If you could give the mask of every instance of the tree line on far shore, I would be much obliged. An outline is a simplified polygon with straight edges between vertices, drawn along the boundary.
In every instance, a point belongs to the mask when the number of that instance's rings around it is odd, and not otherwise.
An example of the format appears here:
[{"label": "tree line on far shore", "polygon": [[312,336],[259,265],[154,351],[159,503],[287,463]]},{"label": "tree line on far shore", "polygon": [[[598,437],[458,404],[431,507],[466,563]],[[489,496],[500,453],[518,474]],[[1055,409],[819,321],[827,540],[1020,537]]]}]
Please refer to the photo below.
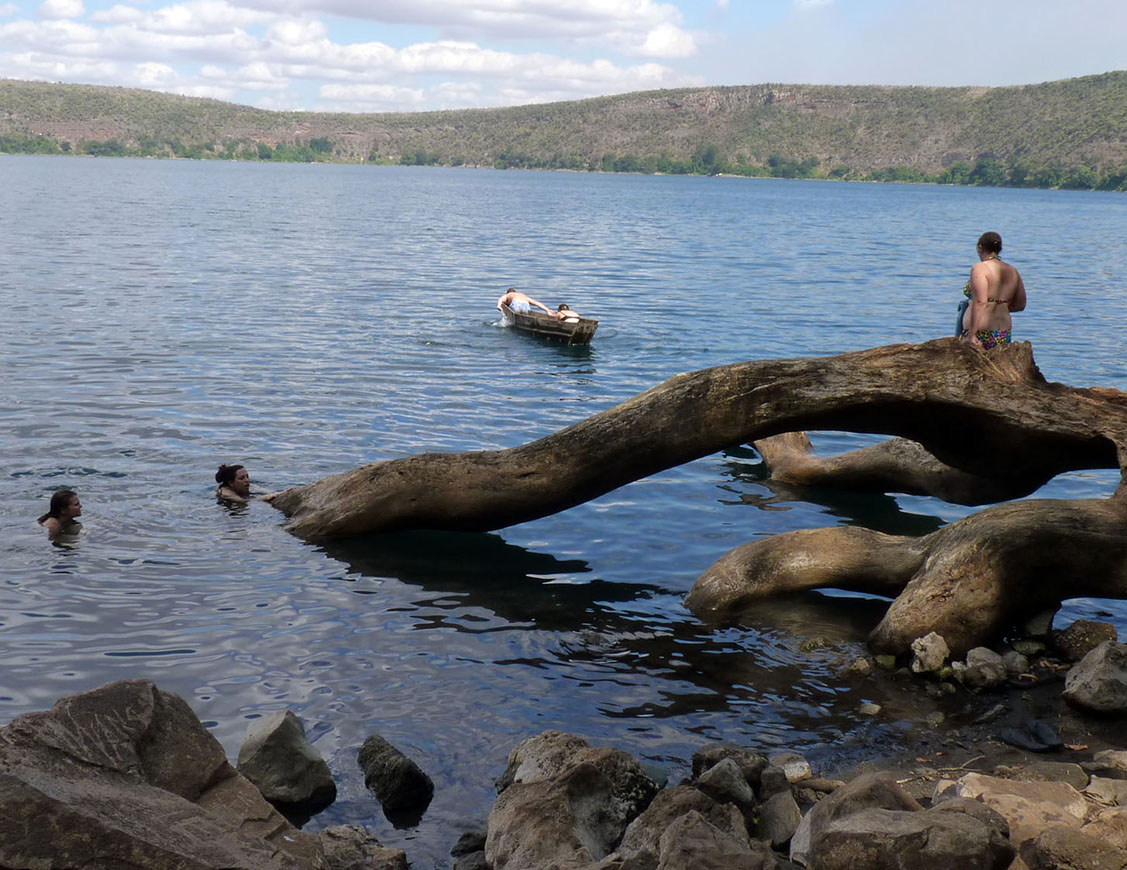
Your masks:
[{"label": "tree line on far shore", "polygon": [[[1127,191],[1127,166],[1107,169],[1089,165],[1038,165],[1022,158],[1005,160],[990,154],[980,155],[974,163],[958,161],[937,173],[913,167],[896,166],[874,169],[855,169],[844,164],[824,165],[817,158],[791,159],[774,153],[761,162],[750,161],[740,154],[733,162],[725,159],[715,145],[698,148],[687,161],[669,157],[605,154],[598,158],[557,154],[545,159],[503,150],[488,164],[473,163],[463,156],[416,150],[393,156],[371,153],[365,161],[370,164],[600,172],[646,174],[762,177],[1055,189]],[[321,136],[298,144],[271,145],[252,141],[190,144],[142,136],[135,142],[123,142],[117,139],[81,141],[74,145],[45,135],[0,135],[0,153],[229,160],[301,163],[324,162],[356,162],[340,155],[330,139]]]}]

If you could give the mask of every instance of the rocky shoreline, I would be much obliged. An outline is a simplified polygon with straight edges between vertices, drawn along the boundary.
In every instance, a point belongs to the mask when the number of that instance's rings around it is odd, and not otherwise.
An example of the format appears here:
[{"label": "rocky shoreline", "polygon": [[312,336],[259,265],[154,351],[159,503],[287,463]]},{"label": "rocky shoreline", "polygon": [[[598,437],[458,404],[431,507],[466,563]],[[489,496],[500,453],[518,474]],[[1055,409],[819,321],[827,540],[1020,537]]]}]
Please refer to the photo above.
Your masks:
[{"label": "rocky shoreline", "polygon": [[[863,753],[843,745],[819,771],[795,751],[766,754],[732,744],[710,743],[693,754],[691,776],[678,783],[656,783],[653,771],[620,749],[592,746],[579,736],[548,730],[516,745],[497,784],[498,797],[482,830],[461,833],[449,862],[453,870],[708,870],[712,868],[1005,868],[1127,868],[1127,649],[1100,623],[1078,623],[1041,641],[1020,642],[1001,652],[971,650],[965,663],[949,663],[941,637],[919,638],[910,661],[861,658],[844,666],[844,676],[863,679],[908,708],[914,696],[951,701],[949,716],[937,712],[906,722],[900,755],[854,763]],[[285,710],[254,723],[239,753],[237,769],[184,701],[145,680],[129,680],[60,699],[51,710],[19,717],[0,730],[0,863],[2,868],[286,868],[406,870],[411,855],[385,846],[360,826],[335,826],[310,834],[297,826],[332,802],[337,791],[328,767],[307,740],[298,717]],[[378,735],[370,735],[356,755],[367,785],[387,816],[407,825],[424,815],[435,788],[425,770]],[[879,705],[868,702],[860,715],[881,716]]]}]

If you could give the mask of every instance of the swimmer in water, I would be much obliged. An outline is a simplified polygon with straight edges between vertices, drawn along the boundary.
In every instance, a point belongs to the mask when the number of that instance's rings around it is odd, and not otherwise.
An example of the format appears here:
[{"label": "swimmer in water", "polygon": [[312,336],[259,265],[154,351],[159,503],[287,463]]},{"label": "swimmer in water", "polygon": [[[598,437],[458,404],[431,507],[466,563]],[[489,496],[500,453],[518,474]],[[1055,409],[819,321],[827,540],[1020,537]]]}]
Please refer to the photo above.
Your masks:
[{"label": "swimmer in water", "polygon": [[76,520],[82,513],[81,503],[77,494],[71,490],[63,489],[55,492],[51,498],[48,512],[38,518],[37,522],[46,529],[51,537],[64,533],[76,533],[81,526]]},{"label": "swimmer in water", "polygon": [[215,475],[215,479],[218,485],[216,489],[216,496],[223,500],[239,504],[246,503],[252,500],[260,500],[269,501],[279,493],[275,492],[256,496],[251,496],[251,484],[249,473],[242,464],[228,465],[220,465]]},{"label": "swimmer in water", "polygon": [[216,494],[218,498],[237,503],[247,503],[250,499],[250,489],[251,483],[248,472],[244,466],[239,464],[231,465],[222,464],[214,475],[217,485]]}]

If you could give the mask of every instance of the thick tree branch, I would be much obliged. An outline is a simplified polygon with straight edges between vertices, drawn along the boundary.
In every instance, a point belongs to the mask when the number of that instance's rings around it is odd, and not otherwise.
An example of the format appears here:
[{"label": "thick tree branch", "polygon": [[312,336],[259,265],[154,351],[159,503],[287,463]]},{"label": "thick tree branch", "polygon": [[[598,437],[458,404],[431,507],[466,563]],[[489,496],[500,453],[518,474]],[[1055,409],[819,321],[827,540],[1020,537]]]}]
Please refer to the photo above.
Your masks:
[{"label": "thick tree branch", "polygon": [[271,501],[288,516],[287,529],[311,539],[411,528],[489,530],[559,512],[640,478],[735,445],[799,430],[830,429],[898,435],[919,442],[941,461],[977,476],[1022,479],[1049,477],[1067,470],[1127,466],[1127,396],[1112,390],[1077,389],[1044,381],[1025,342],[982,353],[949,338],[918,345],[898,345],[829,357],[739,363],[678,375],[622,404],[537,441],[508,450],[422,455],[370,465],[281,493]]},{"label": "thick tree branch", "polygon": [[1012,625],[1043,610],[1058,607],[1065,598],[1085,597],[1127,598],[1127,498],[1116,497],[1104,500],[1043,500],[1021,501],[989,508],[920,538],[897,537],[854,527],[835,527],[780,534],[730,550],[699,577],[686,599],[686,606],[700,617],[723,619],[754,612],[756,604],[774,596],[815,588],[835,588],[897,596],[870,637],[871,646],[885,652],[906,653],[914,639],[936,630],[956,653],[990,641]]}]

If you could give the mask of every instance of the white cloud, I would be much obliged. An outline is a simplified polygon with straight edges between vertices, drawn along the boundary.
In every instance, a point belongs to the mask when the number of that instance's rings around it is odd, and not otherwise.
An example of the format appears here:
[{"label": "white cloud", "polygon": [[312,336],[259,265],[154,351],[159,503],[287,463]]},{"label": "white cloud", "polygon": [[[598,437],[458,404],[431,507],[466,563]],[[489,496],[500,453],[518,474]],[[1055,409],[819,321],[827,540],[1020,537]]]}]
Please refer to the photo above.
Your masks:
[{"label": "white cloud", "polygon": [[[645,58],[686,57],[697,51],[696,37],[680,27],[680,13],[673,5],[652,0],[577,0],[567,9],[547,0],[491,0],[471,6],[459,0],[388,0],[375,12],[354,0],[248,0],[256,9],[221,0],[189,0],[151,9],[138,8],[127,0],[91,14],[89,22],[20,20],[0,24],[0,44],[35,61],[14,77],[99,82],[121,76],[120,84],[211,96],[254,94],[280,106],[305,81],[321,87],[321,99],[335,108],[370,111],[497,105],[583,98],[609,93],[702,84],[703,80],[656,62],[620,64],[608,59],[578,59],[561,53],[504,51],[471,39],[442,38],[395,47],[379,42],[334,43],[326,21],[311,16],[312,9],[331,6],[339,11],[416,23],[448,13],[454,24],[445,30],[514,28],[526,35],[551,26],[564,29],[570,41],[587,45],[600,41]],[[82,0],[45,0],[58,6]],[[185,64],[199,64],[199,72],[189,72]]]},{"label": "white cloud", "polygon": [[[488,0],[470,3],[465,0],[274,0],[244,0],[246,5],[263,11],[282,12],[294,16],[323,14],[395,25],[411,25],[438,29],[443,40],[478,41],[495,38],[529,40],[550,40],[612,45],[632,53],[651,55],[662,44],[673,46],[678,53],[664,56],[681,57],[693,35],[680,29],[684,18],[675,3],[650,0],[573,0],[563,3],[546,0]],[[666,36],[651,41],[649,36],[661,27],[681,31],[677,40]]]},{"label": "white cloud", "polygon": [[0,17],[10,17],[16,14],[21,8],[14,3],[2,3],[0,6]]},{"label": "white cloud", "polygon": [[697,48],[695,38],[685,30],[668,24],[664,24],[655,28],[647,34],[638,53],[644,56],[666,58],[681,58],[690,57],[696,54]]},{"label": "white cloud", "polygon": [[326,39],[327,29],[322,21],[314,19],[285,19],[274,23],[267,30],[267,39],[287,45],[301,45],[305,43],[319,42]]},{"label": "white cloud", "polygon": [[91,20],[105,24],[131,25],[144,32],[186,35],[203,35],[220,34],[275,21],[278,16],[274,14],[232,5],[224,0],[190,0],[190,2],[174,4],[150,11],[120,4],[91,14]]},{"label": "white cloud", "polygon": [[44,0],[37,9],[38,17],[51,20],[76,18],[83,15],[85,11],[82,0]]},{"label": "white cloud", "polygon": [[797,8],[801,10],[813,9],[828,6],[832,4],[835,0],[793,0],[793,5]]},{"label": "white cloud", "polygon": [[136,80],[144,87],[154,89],[165,89],[180,84],[180,77],[173,67],[166,64],[151,62],[136,64],[134,75]]}]

